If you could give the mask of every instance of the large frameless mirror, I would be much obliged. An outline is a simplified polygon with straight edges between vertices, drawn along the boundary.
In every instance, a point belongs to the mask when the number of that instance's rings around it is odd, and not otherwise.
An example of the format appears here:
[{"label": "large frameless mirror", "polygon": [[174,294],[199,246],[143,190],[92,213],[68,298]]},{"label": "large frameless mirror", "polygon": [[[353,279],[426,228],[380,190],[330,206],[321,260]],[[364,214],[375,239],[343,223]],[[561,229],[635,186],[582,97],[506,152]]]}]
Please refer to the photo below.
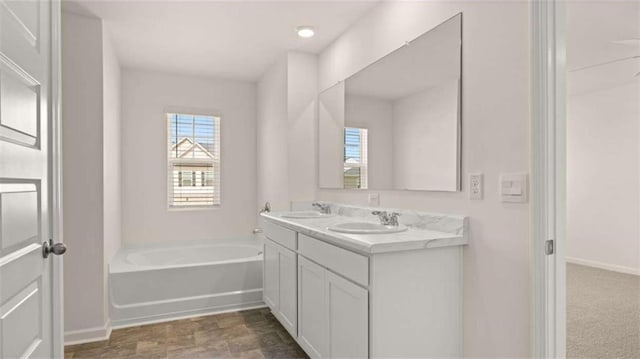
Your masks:
[{"label": "large frameless mirror", "polygon": [[458,14],[345,80],[320,93],[319,97],[318,130],[319,152],[319,184],[320,188],[423,190],[430,191],[460,191],[460,162],[462,15]]}]

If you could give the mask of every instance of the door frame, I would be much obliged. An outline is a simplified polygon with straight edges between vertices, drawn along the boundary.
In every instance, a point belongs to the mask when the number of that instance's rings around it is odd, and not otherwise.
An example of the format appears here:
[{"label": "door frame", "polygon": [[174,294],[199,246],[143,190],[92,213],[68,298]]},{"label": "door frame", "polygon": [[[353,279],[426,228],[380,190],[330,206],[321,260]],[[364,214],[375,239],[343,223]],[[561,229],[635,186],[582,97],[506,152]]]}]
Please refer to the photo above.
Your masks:
[{"label": "door frame", "polygon": [[[49,108],[50,130],[49,135],[49,156],[50,168],[49,172],[51,223],[50,233],[55,242],[63,242],[62,176],[62,130],[61,107],[61,0],[50,0],[51,27],[50,32],[50,67]],[[54,358],[64,358],[64,325],[63,256],[55,256],[52,260],[52,273],[51,278],[52,292],[52,337]]]},{"label": "door frame", "polygon": [[[566,51],[566,7],[563,0],[531,0],[531,43],[532,47],[531,70],[532,101],[531,106],[531,199],[531,236],[533,298],[532,309],[532,358],[564,358],[566,354],[566,265],[565,261],[566,233]],[[549,239],[554,249],[550,255],[546,253]]]}]

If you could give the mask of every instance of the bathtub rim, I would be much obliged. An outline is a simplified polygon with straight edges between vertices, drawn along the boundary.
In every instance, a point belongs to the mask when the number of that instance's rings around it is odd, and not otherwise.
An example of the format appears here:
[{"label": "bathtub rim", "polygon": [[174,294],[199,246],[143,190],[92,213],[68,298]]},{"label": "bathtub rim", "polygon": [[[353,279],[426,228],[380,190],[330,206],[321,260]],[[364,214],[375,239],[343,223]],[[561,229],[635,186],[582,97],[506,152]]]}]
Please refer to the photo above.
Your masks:
[{"label": "bathtub rim", "polygon": [[[261,240],[254,238],[247,238],[244,239],[206,240],[188,241],[177,241],[158,243],[135,244],[121,247],[113,257],[109,263],[108,270],[108,274],[115,274],[142,271],[158,271],[174,269],[228,264],[258,261],[263,261],[263,249]],[[227,246],[230,245],[235,245],[253,247],[258,251],[258,255],[229,260],[222,260],[206,262],[191,263],[167,265],[146,265],[134,264],[127,262],[127,256],[132,253],[139,252],[171,249],[178,248],[182,249],[186,247],[192,248],[205,247]]]}]

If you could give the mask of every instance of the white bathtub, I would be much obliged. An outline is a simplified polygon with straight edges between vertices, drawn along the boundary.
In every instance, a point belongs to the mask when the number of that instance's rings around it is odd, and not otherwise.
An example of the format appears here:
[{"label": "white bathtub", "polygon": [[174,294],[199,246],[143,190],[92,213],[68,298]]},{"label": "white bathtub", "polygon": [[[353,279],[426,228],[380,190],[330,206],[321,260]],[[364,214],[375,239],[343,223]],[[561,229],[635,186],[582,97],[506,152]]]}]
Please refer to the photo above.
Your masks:
[{"label": "white bathtub", "polygon": [[264,306],[262,299],[262,247],[260,242],[254,239],[177,243],[121,249],[110,263],[109,270],[109,285],[112,327],[120,327],[224,311],[246,309]]}]

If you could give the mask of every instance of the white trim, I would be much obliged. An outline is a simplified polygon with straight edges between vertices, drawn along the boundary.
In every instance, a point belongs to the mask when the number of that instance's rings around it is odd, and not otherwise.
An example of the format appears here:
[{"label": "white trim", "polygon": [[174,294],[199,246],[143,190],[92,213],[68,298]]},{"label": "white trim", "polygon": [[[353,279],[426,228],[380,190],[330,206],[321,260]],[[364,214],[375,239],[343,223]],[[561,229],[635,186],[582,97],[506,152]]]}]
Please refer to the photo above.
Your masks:
[{"label": "white trim", "polygon": [[[61,109],[61,0],[51,0],[50,5],[51,28],[50,38],[51,54],[49,96],[50,130],[51,135],[50,142],[51,171],[49,175],[49,183],[51,190],[51,237],[57,242],[63,242],[63,214],[62,191],[62,132]],[[52,261],[51,292],[52,298],[52,326],[53,358],[64,358],[64,304],[63,269],[63,256],[57,256]]]},{"label": "white trim", "polygon": [[[565,5],[563,1],[531,1],[532,46],[531,161],[531,181],[532,203],[531,207],[533,295],[532,316],[532,358],[561,358],[566,356],[566,324],[565,235],[565,180],[566,176],[565,155],[565,72],[566,68],[565,21]],[[545,242],[548,238],[555,241],[555,254],[548,257],[545,253]]]},{"label": "white trim", "polygon": [[262,302],[258,304],[243,304],[226,306],[228,309],[215,309],[207,308],[188,311],[176,314],[177,313],[172,313],[151,317],[147,317],[142,319],[138,318],[129,320],[125,320],[116,323],[111,327],[114,330],[138,326],[169,322],[178,320],[187,319],[220,314],[245,311],[254,309],[267,308],[268,306]]},{"label": "white trim", "polygon": [[621,273],[635,275],[640,276],[640,268],[637,268],[622,266],[595,261],[577,258],[575,257],[566,257],[566,262],[569,263],[581,265],[601,269]]},{"label": "white trim", "polygon": [[[222,122],[224,116],[222,111],[213,110],[195,109],[181,108],[173,106],[169,106],[164,108],[164,122],[165,120],[164,133],[165,149],[164,154],[166,162],[165,182],[166,208],[169,213],[176,209],[181,210],[185,207],[195,211],[214,209],[219,209],[222,205],[222,181],[223,165],[222,156],[224,136]],[[212,159],[194,159],[193,163],[210,163],[217,169],[217,173],[214,174],[214,178],[217,184],[217,193],[214,192],[213,200],[217,199],[217,202],[210,205],[187,205],[183,206],[171,204],[173,196],[172,188],[173,174],[172,168],[176,163],[185,162],[192,162],[188,159],[174,159],[170,158],[170,148],[168,144],[170,133],[170,122],[169,115],[182,115],[206,117],[210,117],[214,119],[214,123],[217,123],[215,135],[217,138],[217,152]]]},{"label": "white trim", "polygon": [[111,322],[109,318],[102,327],[97,327],[86,329],[74,331],[69,331],[64,333],[64,342],[65,346],[70,345],[82,344],[87,343],[101,341],[109,339],[112,331]]}]

